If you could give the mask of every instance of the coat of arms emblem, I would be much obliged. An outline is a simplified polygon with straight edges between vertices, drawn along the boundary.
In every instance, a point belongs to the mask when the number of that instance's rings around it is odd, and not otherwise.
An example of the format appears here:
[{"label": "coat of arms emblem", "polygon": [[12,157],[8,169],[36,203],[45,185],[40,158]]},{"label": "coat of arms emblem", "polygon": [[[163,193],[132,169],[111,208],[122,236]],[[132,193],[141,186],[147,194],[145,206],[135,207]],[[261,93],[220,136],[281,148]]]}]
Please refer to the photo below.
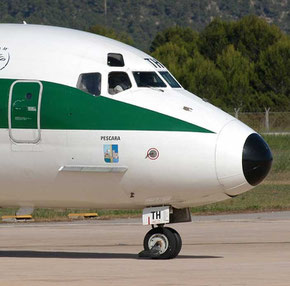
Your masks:
[{"label": "coat of arms emblem", "polygon": [[104,154],[104,161],[107,163],[118,163],[119,161],[118,145],[116,144],[106,144],[103,146]]}]

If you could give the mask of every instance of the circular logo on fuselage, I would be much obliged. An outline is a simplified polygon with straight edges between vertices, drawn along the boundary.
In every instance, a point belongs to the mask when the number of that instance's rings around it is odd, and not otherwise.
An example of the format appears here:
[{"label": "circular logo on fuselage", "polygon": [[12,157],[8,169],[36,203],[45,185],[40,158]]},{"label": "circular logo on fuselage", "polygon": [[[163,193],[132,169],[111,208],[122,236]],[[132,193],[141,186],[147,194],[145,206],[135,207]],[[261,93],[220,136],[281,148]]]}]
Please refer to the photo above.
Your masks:
[{"label": "circular logo on fuselage", "polygon": [[0,47],[0,70],[4,69],[7,65],[8,64],[10,59],[10,55],[7,48],[5,47]]},{"label": "circular logo on fuselage", "polygon": [[150,148],[147,152],[147,156],[145,157],[151,159],[149,160],[154,160],[158,159],[159,155],[159,151],[155,148]]}]

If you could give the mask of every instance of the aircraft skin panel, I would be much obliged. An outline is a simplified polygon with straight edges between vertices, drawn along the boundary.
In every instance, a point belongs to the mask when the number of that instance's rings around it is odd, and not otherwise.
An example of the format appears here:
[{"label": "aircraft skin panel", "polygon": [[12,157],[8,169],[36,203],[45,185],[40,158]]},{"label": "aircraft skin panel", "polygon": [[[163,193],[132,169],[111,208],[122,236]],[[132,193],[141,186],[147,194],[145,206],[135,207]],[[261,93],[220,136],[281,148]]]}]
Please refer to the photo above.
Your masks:
[{"label": "aircraft skin panel", "polygon": [[[207,196],[217,193],[222,190],[215,176],[215,165],[214,158],[216,135],[212,134],[208,139],[205,147],[204,138],[210,134],[204,134],[203,138],[192,132],[192,137],[184,140],[184,132],[115,131],[61,130],[42,130],[41,143],[37,144],[13,144],[7,149],[7,144],[0,148],[0,153],[5,163],[1,165],[0,179],[2,187],[0,201],[1,205],[10,206],[12,202],[17,201],[17,205],[35,205],[45,207],[60,207],[83,207],[87,205],[100,208],[121,208],[169,203],[173,205],[182,202],[186,198],[192,198],[193,194],[197,201],[208,200]],[[128,170],[122,173],[66,172],[59,171],[61,167],[66,165],[107,166],[127,166]],[[118,163],[107,163],[105,160],[104,145],[118,145]],[[147,151],[153,147],[159,151],[159,158],[152,160],[147,156]],[[2,143],[9,143],[8,132],[2,129],[0,139]],[[175,193],[182,181],[183,190],[180,194]],[[111,137],[120,140],[102,140]],[[191,142],[196,142],[194,147]],[[206,186],[207,191],[203,191]]]}]

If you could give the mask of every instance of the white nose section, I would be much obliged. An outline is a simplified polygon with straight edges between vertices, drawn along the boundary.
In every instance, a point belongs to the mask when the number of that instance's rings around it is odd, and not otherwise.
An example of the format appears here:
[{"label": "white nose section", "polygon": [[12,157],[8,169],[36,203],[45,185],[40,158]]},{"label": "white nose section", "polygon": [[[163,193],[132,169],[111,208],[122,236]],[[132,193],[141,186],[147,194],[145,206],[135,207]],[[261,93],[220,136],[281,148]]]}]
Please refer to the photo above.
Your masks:
[{"label": "white nose section", "polygon": [[242,162],[243,147],[247,138],[250,134],[254,133],[254,131],[242,123],[237,120],[233,120],[225,125],[221,131],[218,136],[216,148],[216,170],[217,178],[220,183],[224,189],[225,193],[231,196],[237,195],[252,188],[248,183],[244,176]]}]

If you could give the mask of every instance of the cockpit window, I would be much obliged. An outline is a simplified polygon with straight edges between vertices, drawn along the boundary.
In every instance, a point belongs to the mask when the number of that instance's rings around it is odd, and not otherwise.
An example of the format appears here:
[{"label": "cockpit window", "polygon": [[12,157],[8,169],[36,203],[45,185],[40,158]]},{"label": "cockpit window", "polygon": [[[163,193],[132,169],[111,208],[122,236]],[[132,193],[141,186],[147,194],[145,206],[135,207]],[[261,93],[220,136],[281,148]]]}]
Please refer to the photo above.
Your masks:
[{"label": "cockpit window", "polygon": [[138,87],[166,87],[166,85],[157,74],[156,72],[133,72],[134,77],[136,81]]},{"label": "cockpit window", "polygon": [[100,95],[101,91],[101,74],[99,73],[82,73],[84,74],[80,74],[77,84],[77,88],[83,91],[91,94],[96,96]]},{"label": "cockpit window", "polygon": [[174,79],[170,73],[166,71],[163,71],[158,73],[162,74],[161,75],[172,88],[181,88],[180,84]]},{"label": "cockpit window", "polygon": [[122,54],[112,53],[108,53],[108,55],[107,62],[108,66],[118,67],[122,67],[126,64],[124,64],[124,60]]},{"label": "cockpit window", "polygon": [[132,87],[131,82],[126,72],[112,72],[110,73],[109,74],[108,80],[109,90],[109,94],[116,94],[123,91],[128,89]]}]

